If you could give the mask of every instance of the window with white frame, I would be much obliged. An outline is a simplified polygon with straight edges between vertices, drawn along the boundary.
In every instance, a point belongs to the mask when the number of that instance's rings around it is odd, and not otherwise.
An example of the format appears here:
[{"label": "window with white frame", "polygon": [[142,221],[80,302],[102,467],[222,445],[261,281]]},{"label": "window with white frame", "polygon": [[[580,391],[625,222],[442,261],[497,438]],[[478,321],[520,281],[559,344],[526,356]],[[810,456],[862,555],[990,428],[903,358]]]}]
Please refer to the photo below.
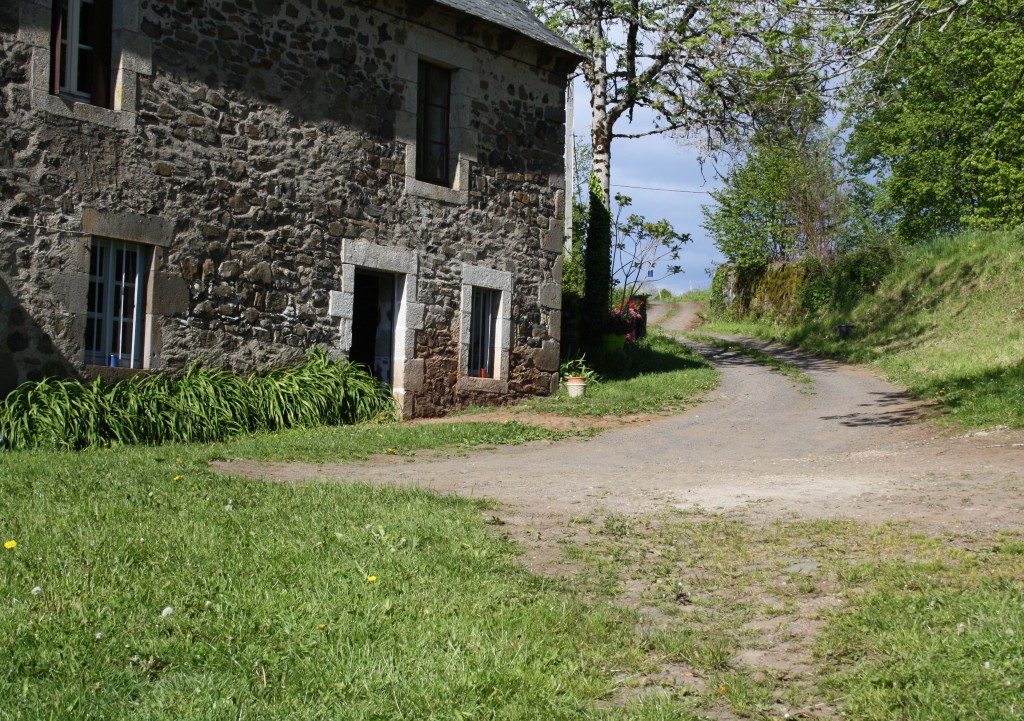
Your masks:
[{"label": "window with white frame", "polygon": [[87,364],[139,368],[143,367],[144,348],[146,283],[149,264],[149,250],[146,246],[124,241],[95,238],[90,251],[88,301],[86,321],[85,360]]},{"label": "window with white frame", "polygon": [[497,343],[497,326],[501,297],[501,291],[487,288],[475,287],[472,290],[468,372],[472,377],[495,378],[495,363]]},{"label": "window with white frame", "polygon": [[460,317],[459,386],[460,390],[496,393],[506,393],[509,379],[511,340],[511,305],[513,280],[510,272],[463,263]]},{"label": "window with white frame", "polygon": [[73,100],[103,107],[112,107],[112,0],[53,0],[53,14],[51,39],[52,51],[51,69],[53,76],[51,83],[52,92]]}]

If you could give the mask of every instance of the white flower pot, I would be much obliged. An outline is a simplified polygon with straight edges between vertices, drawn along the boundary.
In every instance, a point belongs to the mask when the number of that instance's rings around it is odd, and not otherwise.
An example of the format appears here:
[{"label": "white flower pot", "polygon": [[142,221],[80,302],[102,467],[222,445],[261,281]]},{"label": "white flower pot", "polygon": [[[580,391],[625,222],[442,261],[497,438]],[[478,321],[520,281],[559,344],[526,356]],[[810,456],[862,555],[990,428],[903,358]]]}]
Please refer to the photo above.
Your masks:
[{"label": "white flower pot", "polygon": [[583,397],[585,394],[587,384],[585,378],[579,377],[569,377],[566,382],[569,397],[574,398]]}]

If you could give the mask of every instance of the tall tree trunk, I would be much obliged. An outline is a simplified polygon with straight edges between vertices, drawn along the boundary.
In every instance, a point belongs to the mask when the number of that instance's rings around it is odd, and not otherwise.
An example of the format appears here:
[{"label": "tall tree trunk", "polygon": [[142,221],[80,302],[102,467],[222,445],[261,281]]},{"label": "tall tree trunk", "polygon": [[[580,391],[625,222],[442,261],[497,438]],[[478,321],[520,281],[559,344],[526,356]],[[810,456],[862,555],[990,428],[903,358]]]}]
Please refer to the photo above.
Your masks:
[{"label": "tall tree trunk", "polygon": [[600,184],[605,207],[609,207],[611,203],[611,119],[608,113],[608,74],[603,69],[595,75],[595,82],[591,85],[590,118],[590,137],[594,150],[594,174]]},{"label": "tall tree trunk", "polygon": [[591,135],[593,155],[592,177],[590,184],[586,254],[584,260],[584,315],[581,323],[586,345],[597,346],[609,308],[612,281],[611,268],[610,161],[611,157],[612,123],[608,110],[609,76],[603,35],[604,31],[600,16],[595,16],[590,27],[592,54],[591,62],[584,69],[585,77],[591,93]]}]

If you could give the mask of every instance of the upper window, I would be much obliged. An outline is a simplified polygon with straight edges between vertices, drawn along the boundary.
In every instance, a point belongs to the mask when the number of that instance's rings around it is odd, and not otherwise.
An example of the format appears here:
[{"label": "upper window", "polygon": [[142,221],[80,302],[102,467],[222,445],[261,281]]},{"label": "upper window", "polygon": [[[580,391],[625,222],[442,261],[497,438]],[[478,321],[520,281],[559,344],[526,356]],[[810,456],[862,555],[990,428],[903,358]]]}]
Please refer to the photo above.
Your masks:
[{"label": "upper window", "polygon": [[86,322],[85,363],[93,365],[105,365],[133,368],[143,368],[146,285],[149,262],[148,247],[139,244],[108,239],[95,238],[90,251],[88,302]]},{"label": "upper window", "polygon": [[486,288],[474,287],[472,291],[472,300],[468,371],[472,377],[495,378],[495,363],[498,313],[501,297],[501,291]]},{"label": "upper window", "polygon": [[112,0],[53,0],[53,26],[51,35],[52,55],[51,70],[53,74],[51,91],[69,99],[107,108],[112,108]]},{"label": "upper window", "polygon": [[452,71],[420,60],[418,70],[416,176],[419,180],[446,186],[451,184],[449,165],[450,161],[450,120]]}]

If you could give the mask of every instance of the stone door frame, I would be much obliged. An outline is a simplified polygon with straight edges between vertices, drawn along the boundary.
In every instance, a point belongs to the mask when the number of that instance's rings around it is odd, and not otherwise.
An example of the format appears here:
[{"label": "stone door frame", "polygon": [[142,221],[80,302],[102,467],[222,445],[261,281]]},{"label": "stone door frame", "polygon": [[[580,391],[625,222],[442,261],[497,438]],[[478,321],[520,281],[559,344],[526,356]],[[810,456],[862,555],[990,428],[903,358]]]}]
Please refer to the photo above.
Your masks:
[{"label": "stone door frame", "polygon": [[393,393],[406,418],[414,413],[412,394],[423,389],[424,360],[415,358],[415,333],[424,327],[425,304],[418,302],[419,257],[415,250],[377,245],[366,241],[345,239],[342,243],[341,256],[341,290],[331,293],[329,314],[339,321],[339,351],[347,355],[351,349],[355,278],[357,268],[377,272],[394,274],[396,278],[396,296],[397,304],[394,321],[394,342],[392,376]]}]

